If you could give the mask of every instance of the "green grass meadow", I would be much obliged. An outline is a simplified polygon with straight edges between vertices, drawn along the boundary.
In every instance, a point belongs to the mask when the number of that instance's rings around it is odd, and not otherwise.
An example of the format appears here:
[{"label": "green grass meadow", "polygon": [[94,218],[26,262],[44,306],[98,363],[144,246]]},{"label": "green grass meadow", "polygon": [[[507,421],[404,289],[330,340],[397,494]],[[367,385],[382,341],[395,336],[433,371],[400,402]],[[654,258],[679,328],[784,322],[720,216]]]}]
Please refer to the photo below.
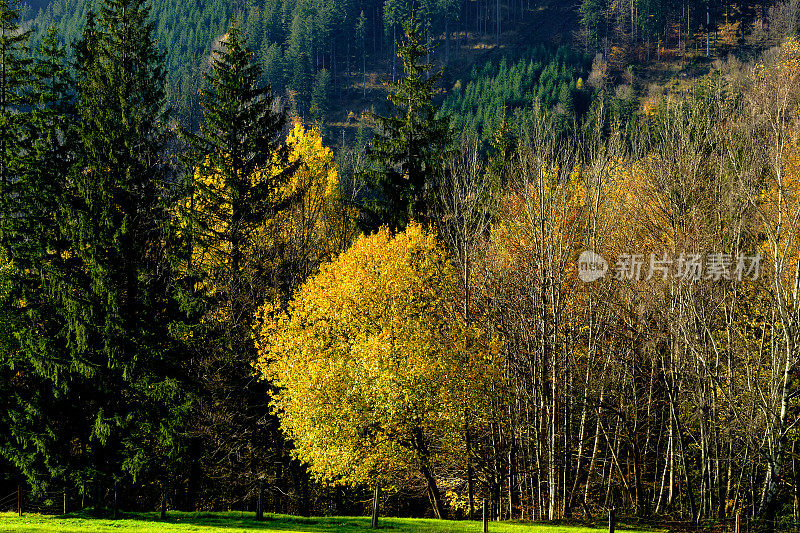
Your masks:
[{"label": "green grass meadow", "polygon": [[[214,533],[234,533],[247,531],[262,532],[328,533],[371,532],[370,519],[366,517],[324,517],[306,518],[281,515],[267,515],[264,522],[255,521],[253,513],[230,512],[226,513],[185,513],[175,512],[169,514],[166,520],[160,520],[158,513],[125,513],[123,518],[116,520],[89,517],[82,515],[51,516],[31,514],[19,517],[14,513],[0,513],[0,532],[46,533],[57,532],[65,533],[80,532],[182,533],[187,532]],[[426,519],[394,518],[380,518],[379,527],[388,533],[482,533],[482,524],[477,521],[453,521]],[[603,529],[577,526],[506,522],[491,522],[488,531],[499,533],[600,533]],[[628,533],[645,533],[645,530],[634,530],[619,526]]]}]

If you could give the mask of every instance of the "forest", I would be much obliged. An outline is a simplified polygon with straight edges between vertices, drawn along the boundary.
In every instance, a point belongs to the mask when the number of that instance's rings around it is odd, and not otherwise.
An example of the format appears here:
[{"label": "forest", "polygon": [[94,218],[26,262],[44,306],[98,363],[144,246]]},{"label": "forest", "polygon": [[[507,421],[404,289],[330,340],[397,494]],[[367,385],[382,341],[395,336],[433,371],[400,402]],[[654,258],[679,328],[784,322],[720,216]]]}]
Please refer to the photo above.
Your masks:
[{"label": "forest", "polygon": [[37,5],[0,1],[0,512],[20,507],[52,514],[83,510],[114,519],[129,511],[230,511],[344,516],[369,514],[463,520],[597,521],[613,511],[637,524],[732,528],[742,520],[749,530],[779,531],[800,525],[800,21],[800,1],[729,2],[653,0],[558,2],[468,0],[463,2],[223,1],[168,4],[159,0],[55,0]]}]

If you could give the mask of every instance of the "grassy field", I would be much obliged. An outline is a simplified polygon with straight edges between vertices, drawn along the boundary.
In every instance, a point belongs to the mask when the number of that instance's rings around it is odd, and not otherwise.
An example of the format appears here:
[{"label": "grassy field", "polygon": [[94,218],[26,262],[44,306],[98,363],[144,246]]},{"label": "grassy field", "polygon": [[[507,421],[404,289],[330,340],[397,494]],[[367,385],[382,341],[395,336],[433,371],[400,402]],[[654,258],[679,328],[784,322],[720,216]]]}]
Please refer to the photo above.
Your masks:
[{"label": "grassy field", "polygon": [[[167,520],[160,520],[157,513],[145,513],[125,514],[124,518],[117,520],[90,518],[79,515],[53,516],[27,515],[20,518],[13,513],[0,513],[0,532],[60,532],[64,533],[81,532],[95,532],[178,533],[189,532],[212,533],[234,533],[247,531],[264,532],[329,533],[370,532],[370,519],[365,517],[331,517],[303,518],[269,514],[264,522],[256,522],[252,513],[183,513],[175,512],[169,514]],[[379,526],[390,533],[481,533],[481,522],[445,521],[427,519],[381,518]],[[585,527],[502,522],[489,524],[489,531],[499,533],[598,533],[604,530]],[[629,533],[645,533],[640,530],[625,529]]]}]

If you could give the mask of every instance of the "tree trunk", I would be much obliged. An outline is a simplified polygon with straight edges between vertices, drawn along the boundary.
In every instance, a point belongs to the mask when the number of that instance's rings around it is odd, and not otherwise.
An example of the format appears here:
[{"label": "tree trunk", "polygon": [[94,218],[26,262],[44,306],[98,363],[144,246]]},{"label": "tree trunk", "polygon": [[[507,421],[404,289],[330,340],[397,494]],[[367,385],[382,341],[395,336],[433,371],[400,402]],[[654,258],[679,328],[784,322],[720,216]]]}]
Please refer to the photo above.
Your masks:
[{"label": "tree trunk", "polygon": [[392,55],[393,53],[392,60],[392,83],[394,83],[396,79],[396,59],[397,55],[396,50],[396,24],[393,24],[393,37],[392,35],[393,42]]},{"label": "tree trunk", "polygon": [[468,496],[468,519],[472,521],[474,514],[474,474],[472,462],[471,451],[472,445],[470,428],[468,419],[467,419],[465,432],[466,446],[467,472]]},{"label": "tree trunk", "polygon": [[436,518],[440,519],[444,519],[446,515],[443,505],[439,489],[429,463],[430,455],[426,440],[420,428],[415,428],[414,433],[414,447],[419,456],[420,462],[420,471],[428,485],[427,489],[430,501]]},{"label": "tree trunk", "polygon": [[256,515],[255,519],[258,521],[262,521],[264,519],[263,504],[263,480],[259,479],[258,483],[257,502],[256,511]]},{"label": "tree trunk", "polygon": [[449,64],[450,50],[450,40],[449,21],[449,17],[445,17],[445,29],[444,27],[445,34],[445,65]]},{"label": "tree trunk", "polygon": [[117,520],[119,516],[117,487],[117,483],[116,480],[114,484],[113,501],[113,519]]},{"label": "tree trunk", "polygon": [[757,516],[764,522],[765,527],[769,530],[773,529],[778,506],[778,495],[779,485],[788,438],[787,420],[790,400],[792,395],[791,391],[793,350],[789,340],[787,340],[786,357],[783,373],[781,408],[777,426],[778,436],[776,449],[768,458],[768,468]]},{"label": "tree trunk", "polygon": [[380,494],[378,485],[376,485],[374,489],[372,514],[371,527],[374,529],[378,527],[379,498],[379,494]]},{"label": "tree trunk", "polygon": [[428,466],[426,464],[420,469],[428,485],[428,494],[436,519],[446,519],[446,513],[442,502],[441,495],[434,477]]},{"label": "tree trunk", "polygon": [[688,463],[686,455],[686,447],[682,427],[676,411],[674,393],[672,389],[672,384],[667,383],[667,391],[669,399],[671,412],[677,432],[678,442],[680,449],[682,468],[684,475],[686,494],[689,503],[692,520],[695,524],[699,517],[694,497],[693,489],[689,472]]}]

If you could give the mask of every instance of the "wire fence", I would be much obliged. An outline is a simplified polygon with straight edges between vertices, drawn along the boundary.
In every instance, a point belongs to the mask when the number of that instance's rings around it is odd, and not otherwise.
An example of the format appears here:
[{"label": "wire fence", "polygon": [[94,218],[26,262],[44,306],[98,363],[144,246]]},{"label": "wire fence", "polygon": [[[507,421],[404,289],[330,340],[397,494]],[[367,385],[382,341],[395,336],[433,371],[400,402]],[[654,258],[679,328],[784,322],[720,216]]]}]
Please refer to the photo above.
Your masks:
[{"label": "wire fence", "polygon": [[17,503],[18,491],[11,492],[7,495],[0,497],[0,511],[17,511]]},{"label": "wire fence", "polygon": [[66,512],[66,506],[67,502],[65,493],[61,491],[32,492],[21,488],[6,495],[0,496],[0,512],[14,512],[22,514],[26,513],[50,515],[60,515]]},{"label": "wire fence", "polygon": [[63,491],[57,492],[48,492],[36,495],[32,494],[24,501],[23,512],[38,514],[43,514],[52,515],[65,513],[65,496]]}]

